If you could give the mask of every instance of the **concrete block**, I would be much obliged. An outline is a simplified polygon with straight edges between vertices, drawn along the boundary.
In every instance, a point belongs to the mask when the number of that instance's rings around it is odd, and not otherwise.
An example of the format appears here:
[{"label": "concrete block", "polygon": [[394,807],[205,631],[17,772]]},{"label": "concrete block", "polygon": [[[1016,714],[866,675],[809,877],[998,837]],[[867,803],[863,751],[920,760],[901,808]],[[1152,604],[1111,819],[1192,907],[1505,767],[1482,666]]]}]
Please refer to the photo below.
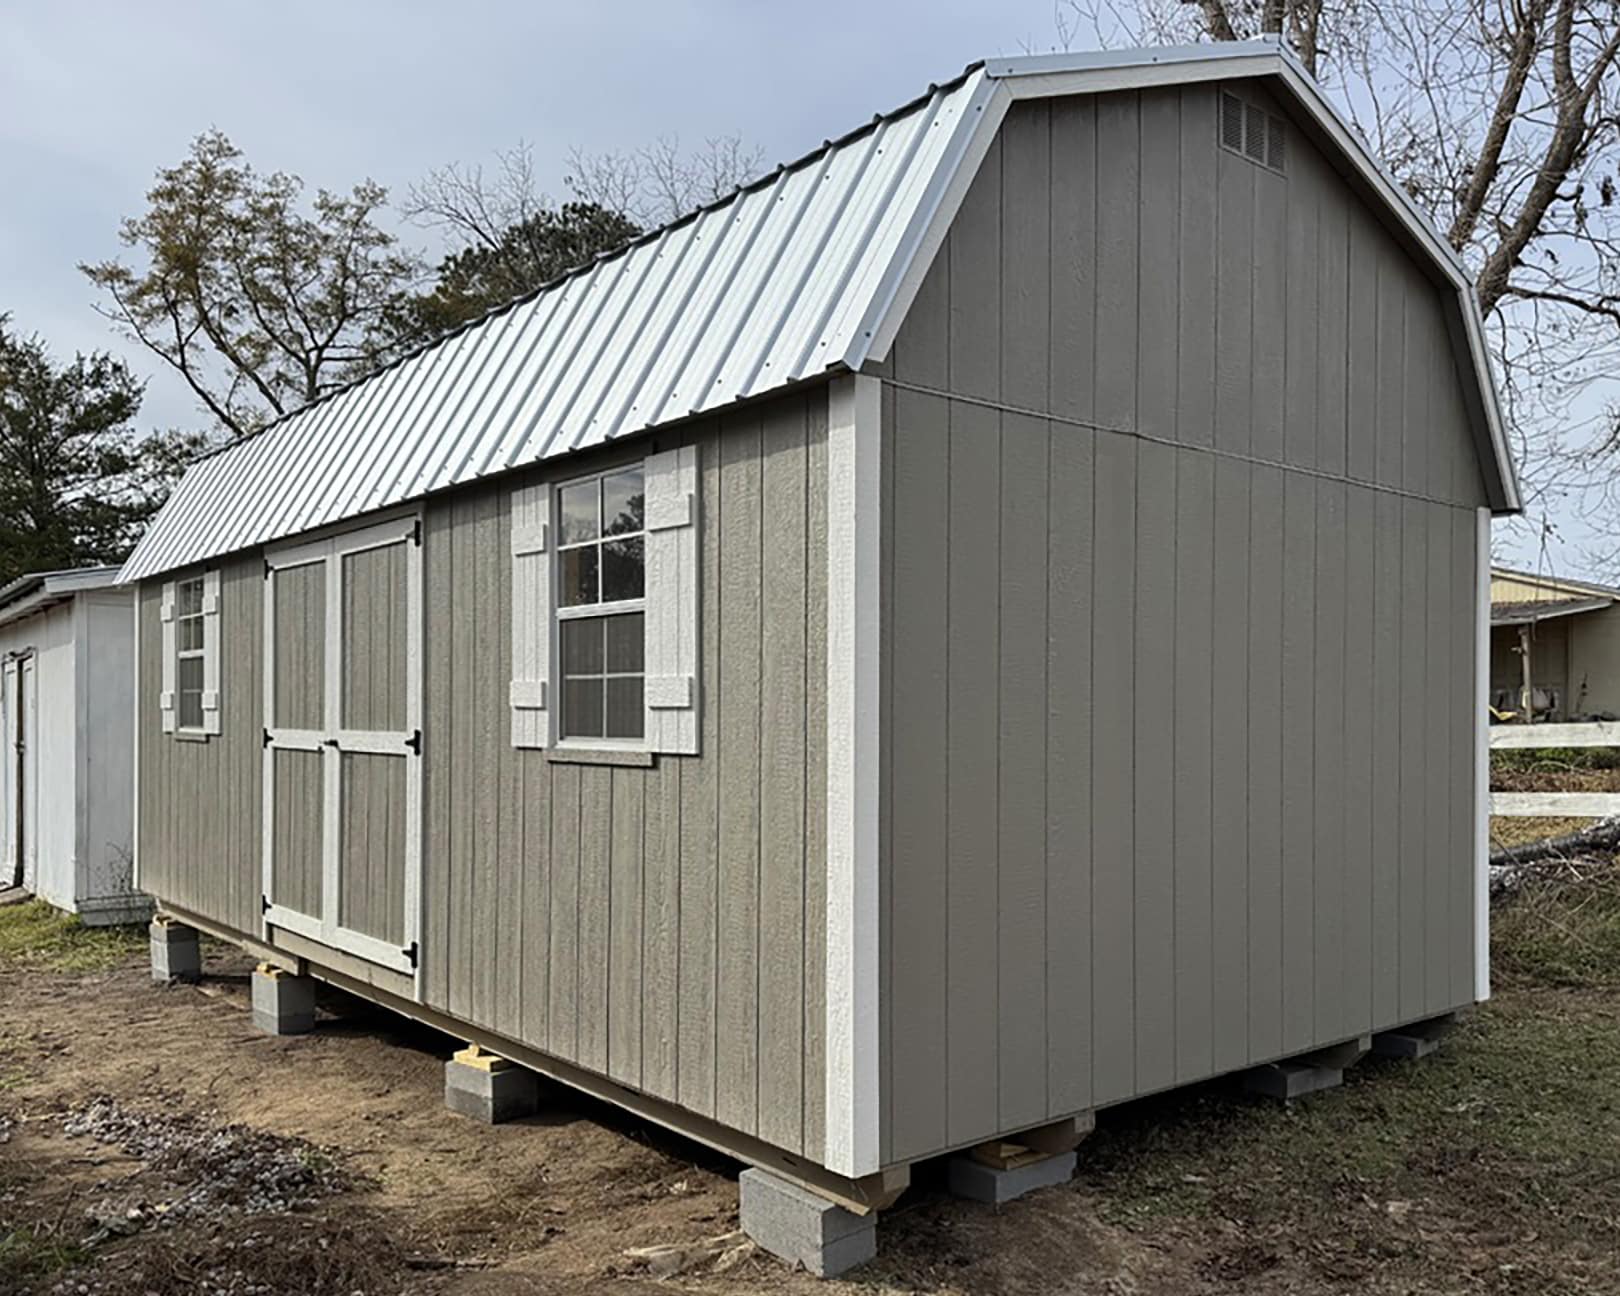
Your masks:
[{"label": "concrete block", "polygon": [[1243,1074],[1243,1086],[1249,1092],[1285,1101],[1340,1086],[1344,1077],[1342,1068],[1291,1061],[1283,1061],[1254,1068]]},{"label": "concrete block", "polygon": [[269,964],[260,964],[252,976],[252,1004],[254,1025],[259,1029],[271,1035],[287,1035],[307,1033],[315,1028],[315,979],[308,976],[299,976]]},{"label": "concrete block", "polygon": [[151,973],[154,981],[165,984],[176,982],[194,982],[200,979],[201,965],[199,933],[193,927],[166,918],[153,919],[149,926]]},{"label": "concrete block", "polygon": [[1448,1015],[1414,1023],[1377,1034],[1372,1039],[1372,1051],[1380,1056],[1404,1059],[1416,1059],[1425,1057],[1439,1048],[1444,1035],[1455,1023],[1455,1016]]},{"label": "concrete block", "polygon": [[497,1124],[535,1114],[539,1105],[539,1076],[509,1060],[471,1046],[458,1052],[445,1066],[445,1104],[450,1110],[488,1124]]},{"label": "concrete block", "polygon": [[876,1255],[876,1212],[860,1216],[767,1171],[750,1167],[739,1178],[741,1227],[759,1247],[792,1264],[800,1265],[816,1277],[834,1277],[868,1261]]},{"label": "concrete block", "polygon": [[1072,1150],[1024,1163],[1002,1168],[989,1165],[968,1154],[954,1155],[948,1163],[948,1188],[953,1195],[967,1199],[997,1205],[1006,1203],[1038,1189],[1066,1183],[1073,1177],[1078,1155]]}]

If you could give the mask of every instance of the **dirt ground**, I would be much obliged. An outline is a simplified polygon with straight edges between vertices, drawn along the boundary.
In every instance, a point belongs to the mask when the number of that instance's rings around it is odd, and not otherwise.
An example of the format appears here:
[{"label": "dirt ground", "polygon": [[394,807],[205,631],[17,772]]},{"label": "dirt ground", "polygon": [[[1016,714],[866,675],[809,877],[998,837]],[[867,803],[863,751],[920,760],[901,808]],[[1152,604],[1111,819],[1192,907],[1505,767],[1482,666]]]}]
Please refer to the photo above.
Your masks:
[{"label": "dirt ground", "polygon": [[[704,1245],[736,1229],[736,1165],[613,1109],[561,1092],[542,1118],[489,1129],[445,1113],[441,1065],[456,1043],[333,992],[314,1035],[279,1040],[258,1034],[248,1021],[246,960],[214,946],[201,986],[162,988],[150,983],[138,933],[120,947],[97,946],[103,970],[84,970],[68,932],[45,960],[0,954],[0,1292],[8,1296],[222,1293],[271,1296],[677,1292],[727,1293],[1179,1293],[1620,1292],[1620,976],[1574,985],[1537,984],[1533,968],[1455,1031],[1440,1054],[1419,1063],[1363,1062],[1343,1088],[1284,1109],[1212,1084],[1104,1113],[1074,1182],[997,1210],[946,1198],[931,1167],[880,1225],[880,1259],[836,1283],[819,1283],[745,1247]],[[657,1279],[628,1250],[667,1243],[704,1257],[674,1278]]]}]

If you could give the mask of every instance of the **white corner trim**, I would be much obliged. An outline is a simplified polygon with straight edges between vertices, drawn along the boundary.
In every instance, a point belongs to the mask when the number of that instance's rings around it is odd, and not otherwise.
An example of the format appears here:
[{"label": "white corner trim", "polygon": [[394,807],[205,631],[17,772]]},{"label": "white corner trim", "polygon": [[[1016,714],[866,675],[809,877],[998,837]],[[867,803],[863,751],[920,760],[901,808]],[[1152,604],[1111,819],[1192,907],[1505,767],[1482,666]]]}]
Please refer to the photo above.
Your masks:
[{"label": "white corner trim", "polygon": [[1489,710],[1491,539],[1491,508],[1481,507],[1476,512],[1476,650],[1474,703],[1475,727],[1474,869],[1475,1000],[1482,1002],[1490,998],[1490,975],[1489,820],[1490,806],[1489,775]]},{"label": "white corner trim", "polygon": [[827,854],[825,1167],[853,1179],[879,1170],[879,744],[881,568],[880,383],[870,375],[837,377],[829,386],[827,586]]},{"label": "white corner trim", "polygon": [[131,889],[141,891],[140,810],[142,791],[140,756],[142,741],[142,713],[143,683],[141,671],[141,587],[137,584],[132,588],[130,597],[132,630],[131,657],[132,683],[132,725],[131,776],[132,790],[131,813]]}]

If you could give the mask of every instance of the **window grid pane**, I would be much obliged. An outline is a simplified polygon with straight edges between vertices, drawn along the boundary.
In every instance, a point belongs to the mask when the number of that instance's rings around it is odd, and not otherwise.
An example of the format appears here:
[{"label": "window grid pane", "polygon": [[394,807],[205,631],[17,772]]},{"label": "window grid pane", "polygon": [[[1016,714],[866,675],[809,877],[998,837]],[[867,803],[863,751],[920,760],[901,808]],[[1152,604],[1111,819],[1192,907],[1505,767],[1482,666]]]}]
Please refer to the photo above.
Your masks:
[{"label": "window grid pane", "polygon": [[[645,516],[644,475],[639,465],[557,487],[558,548],[557,604],[559,615],[560,700],[559,737],[631,740],[644,737],[644,615],[635,606],[645,595]],[[576,613],[605,604],[617,605],[611,613],[581,616]]]},{"label": "window grid pane", "polygon": [[644,614],[637,612],[563,620],[561,627],[562,703],[561,731],[564,738],[638,739],[644,735],[643,683],[644,639]]}]

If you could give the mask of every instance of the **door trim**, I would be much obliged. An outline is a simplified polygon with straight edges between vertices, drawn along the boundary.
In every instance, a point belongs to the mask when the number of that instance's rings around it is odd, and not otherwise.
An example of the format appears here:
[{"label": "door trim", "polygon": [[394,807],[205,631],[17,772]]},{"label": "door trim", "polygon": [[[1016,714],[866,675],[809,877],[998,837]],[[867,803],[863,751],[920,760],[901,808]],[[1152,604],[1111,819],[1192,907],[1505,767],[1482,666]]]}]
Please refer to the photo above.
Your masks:
[{"label": "door trim", "polygon": [[[262,937],[269,942],[275,926],[412,977],[420,1000],[421,883],[423,818],[421,730],[423,717],[423,574],[420,513],[411,512],[368,527],[341,532],[321,539],[274,546],[265,551],[263,674],[264,753],[262,782]],[[403,734],[341,728],[342,666],[343,559],[351,554],[402,543],[406,554],[405,662],[406,672],[405,726]],[[406,763],[402,944],[397,945],[342,925],[338,919],[341,896],[341,758],[344,753],[400,756]],[[316,730],[275,726],[275,650],[274,573],[319,562],[325,564],[323,709],[326,725]],[[308,915],[273,903],[274,849],[274,752],[280,749],[322,754],[322,915]]]}]

